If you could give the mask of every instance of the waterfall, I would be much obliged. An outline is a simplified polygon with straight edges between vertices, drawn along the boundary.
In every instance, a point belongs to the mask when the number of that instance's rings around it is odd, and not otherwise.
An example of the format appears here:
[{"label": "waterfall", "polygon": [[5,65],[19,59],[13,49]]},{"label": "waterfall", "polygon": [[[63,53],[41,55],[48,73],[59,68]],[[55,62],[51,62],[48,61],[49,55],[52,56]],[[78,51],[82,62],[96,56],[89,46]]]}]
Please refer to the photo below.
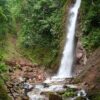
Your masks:
[{"label": "waterfall", "polygon": [[80,6],[81,2],[81,0],[76,0],[76,1],[73,7],[70,8],[68,22],[69,20],[69,24],[65,25],[68,26],[66,28],[66,32],[67,36],[66,37],[66,41],[64,49],[63,54],[61,61],[60,67],[58,72],[57,75],[58,78],[68,78],[72,77],[72,69],[74,58],[74,45],[75,35],[76,21],[77,23],[78,10]]},{"label": "waterfall", "polygon": [[[28,94],[28,95],[30,99],[31,100],[48,100],[50,99],[45,99],[47,98],[42,95],[42,96],[41,98],[41,93],[47,93],[45,92],[49,93],[49,92],[51,93],[59,91],[61,92],[66,90],[66,88],[64,88],[65,83],[63,83],[67,81],[63,81],[66,79],[64,78],[68,78],[72,77],[72,68],[74,60],[74,46],[75,30],[78,13],[78,10],[80,6],[81,0],[76,0],[76,2],[73,7],[72,6],[69,12],[69,16],[70,15],[68,19],[69,19],[69,23],[66,28],[66,32],[67,36],[66,37],[66,41],[63,53],[63,58],[62,56],[60,67],[58,72],[57,75],[46,79],[43,83],[49,85],[46,87],[44,87],[43,84],[39,85],[36,85],[33,91],[29,93]],[[80,96],[82,92],[82,97],[83,96],[86,96],[86,94],[84,90],[82,90],[78,92],[78,96]],[[78,89],[77,88],[77,86],[73,85],[67,85],[67,87],[74,88]],[[71,100],[75,100],[73,99],[68,99]],[[35,93],[36,92],[38,93]]]}]

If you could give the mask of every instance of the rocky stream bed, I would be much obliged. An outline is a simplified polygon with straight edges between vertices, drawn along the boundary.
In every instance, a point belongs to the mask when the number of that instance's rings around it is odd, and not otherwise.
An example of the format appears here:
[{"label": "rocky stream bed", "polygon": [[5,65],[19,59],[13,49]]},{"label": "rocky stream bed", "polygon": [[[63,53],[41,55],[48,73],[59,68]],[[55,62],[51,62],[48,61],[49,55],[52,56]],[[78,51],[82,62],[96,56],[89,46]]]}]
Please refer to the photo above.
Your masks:
[{"label": "rocky stream bed", "polygon": [[46,78],[49,76],[46,72],[45,70],[40,68],[39,65],[35,64],[28,63],[24,62],[23,61],[19,63],[20,62],[14,61],[7,61],[6,64],[10,66],[9,69],[9,77],[10,77],[8,81],[7,82],[7,86],[9,95],[11,96],[13,100],[77,100],[76,97],[80,97],[81,96],[86,98],[86,94],[84,90],[81,87],[81,86],[70,84],[72,83],[72,79],[64,79],[50,78]]},{"label": "rocky stream bed", "polygon": [[[9,75],[8,73],[9,78],[7,82],[6,82],[7,84],[8,92],[14,100],[25,100],[29,98],[25,95],[24,84],[26,82],[27,82],[32,85],[32,88],[33,88],[34,84],[40,83],[44,81],[46,78],[46,76],[48,76],[44,70],[45,69],[42,69],[38,66],[40,65],[29,63],[31,62],[22,61],[18,62],[20,61],[11,60],[13,61],[6,61],[6,64],[10,66],[9,69]],[[29,91],[32,90],[32,89],[27,90]]]}]

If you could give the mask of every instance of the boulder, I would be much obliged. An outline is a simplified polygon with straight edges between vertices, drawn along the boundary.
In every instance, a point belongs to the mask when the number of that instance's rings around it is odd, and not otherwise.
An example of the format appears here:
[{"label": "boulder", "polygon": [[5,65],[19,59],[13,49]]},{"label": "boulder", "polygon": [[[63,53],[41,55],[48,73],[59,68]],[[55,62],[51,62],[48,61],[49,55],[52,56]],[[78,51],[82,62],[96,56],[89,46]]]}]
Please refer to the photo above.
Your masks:
[{"label": "boulder", "polygon": [[58,96],[60,95],[53,94],[49,94],[49,100],[62,100],[62,97]]},{"label": "boulder", "polygon": [[78,53],[77,52],[76,58],[79,60],[82,58],[83,54],[82,52]]}]

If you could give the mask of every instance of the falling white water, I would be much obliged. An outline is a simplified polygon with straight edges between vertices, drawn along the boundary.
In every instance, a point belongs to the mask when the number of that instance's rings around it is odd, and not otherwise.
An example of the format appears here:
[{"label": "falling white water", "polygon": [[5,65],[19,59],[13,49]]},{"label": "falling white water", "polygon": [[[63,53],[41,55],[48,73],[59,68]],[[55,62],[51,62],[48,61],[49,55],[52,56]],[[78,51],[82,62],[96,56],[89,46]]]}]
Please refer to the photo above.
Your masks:
[{"label": "falling white water", "polygon": [[[65,26],[69,26],[67,27],[66,28],[66,32],[67,36],[66,37],[66,41],[63,53],[63,57],[62,58],[60,67],[57,75],[50,78],[48,78],[43,82],[46,83],[50,86],[46,88],[44,86],[38,85],[35,86],[34,90],[29,93],[28,94],[28,95],[30,99],[31,100],[48,100],[48,98],[45,98],[47,97],[41,95],[41,92],[52,91],[50,92],[55,91],[60,91],[64,90],[64,84],[62,83],[61,82],[65,80],[65,78],[69,78],[72,77],[72,69],[74,58],[74,46],[75,30],[76,22],[77,20],[78,10],[80,6],[81,0],[76,0],[76,2],[72,8],[70,9],[69,14],[70,15],[69,18],[69,24]],[[77,88],[76,86],[72,85],[67,85],[68,87],[73,88]],[[35,89],[37,90],[38,88],[38,93],[34,93]],[[62,84],[59,84],[60,82]],[[54,82],[56,81],[57,83]]]},{"label": "falling white water", "polygon": [[75,31],[76,23],[78,14],[78,10],[80,6],[81,2],[81,0],[76,0],[76,2],[72,8],[70,9],[69,14],[69,24],[65,25],[68,26],[66,28],[66,32],[67,36],[66,37],[66,41],[63,53],[63,56],[61,60],[61,64],[58,72],[57,77],[62,78],[66,78],[64,77],[68,78],[72,77],[72,69],[74,58],[74,45]]}]

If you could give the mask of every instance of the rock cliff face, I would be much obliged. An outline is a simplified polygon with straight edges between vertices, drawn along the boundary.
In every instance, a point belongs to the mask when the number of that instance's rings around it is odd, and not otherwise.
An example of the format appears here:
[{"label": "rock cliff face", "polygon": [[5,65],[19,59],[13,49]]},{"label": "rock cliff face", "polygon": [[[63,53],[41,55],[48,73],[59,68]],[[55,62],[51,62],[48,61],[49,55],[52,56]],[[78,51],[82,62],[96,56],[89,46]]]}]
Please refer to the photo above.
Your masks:
[{"label": "rock cliff face", "polygon": [[[85,50],[84,46],[85,47],[82,43],[83,42],[87,42],[85,41],[87,40],[83,41],[82,40],[81,38],[85,37],[83,35],[87,36],[86,33],[82,32],[83,31],[82,28],[83,24],[85,24],[86,20],[87,19],[83,18],[84,17],[83,12],[87,13],[86,12],[84,9],[86,9],[86,6],[83,6],[87,4],[90,5],[86,2],[88,1],[83,0],[82,2],[80,11],[77,25],[76,36],[77,38],[76,45],[77,43],[76,48],[76,59],[74,69],[73,69],[76,75],[76,78],[74,79],[74,83],[80,84],[80,86],[84,88],[88,92],[90,100],[100,100],[100,45],[97,46],[99,47],[93,48],[92,48],[94,51],[90,50],[90,49],[89,47],[87,51]],[[90,31],[89,33],[88,31],[89,37],[88,35],[88,39],[93,40],[90,36],[91,35],[93,35],[92,32],[95,32],[97,31],[95,30],[92,31],[92,27],[91,30],[89,27]],[[98,25],[95,27],[91,25],[94,29],[98,28]],[[88,44],[90,47],[90,45],[92,42],[91,40]],[[86,18],[89,15],[85,15]],[[93,14],[93,13],[91,10],[90,12]],[[91,52],[86,52],[89,51],[89,49]],[[95,21],[95,23],[97,22],[99,21]],[[97,36],[99,38],[100,35]],[[89,1],[90,3],[92,2],[90,1]],[[94,1],[95,3],[97,2],[95,1]],[[93,5],[90,6],[93,7]],[[88,9],[90,9],[89,6]],[[98,41],[97,44],[99,43]],[[96,5],[95,7],[97,7]],[[84,21],[82,20],[84,19]],[[87,26],[86,28],[88,28]],[[96,35],[96,33],[94,34]],[[91,19],[92,21],[92,18]]]},{"label": "rock cliff face", "polygon": [[99,90],[100,88],[100,83],[99,85],[100,81],[100,48],[98,48],[98,50],[97,48],[93,54],[91,54],[91,55],[87,61],[86,65],[82,67],[84,67],[84,68],[80,75],[79,74],[78,79],[80,79],[80,81],[86,83],[83,85],[86,85],[84,86],[88,88],[86,89],[94,89]]},{"label": "rock cliff face", "polygon": [[100,100],[100,48],[99,48],[95,50],[90,56],[87,61],[86,65],[81,67],[83,67],[83,68],[82,72],[77,77],[74,81],[74,83],[78,83],[81,84],[82,87],[86,90],[87,90],[89,96],[91,100]]}]

